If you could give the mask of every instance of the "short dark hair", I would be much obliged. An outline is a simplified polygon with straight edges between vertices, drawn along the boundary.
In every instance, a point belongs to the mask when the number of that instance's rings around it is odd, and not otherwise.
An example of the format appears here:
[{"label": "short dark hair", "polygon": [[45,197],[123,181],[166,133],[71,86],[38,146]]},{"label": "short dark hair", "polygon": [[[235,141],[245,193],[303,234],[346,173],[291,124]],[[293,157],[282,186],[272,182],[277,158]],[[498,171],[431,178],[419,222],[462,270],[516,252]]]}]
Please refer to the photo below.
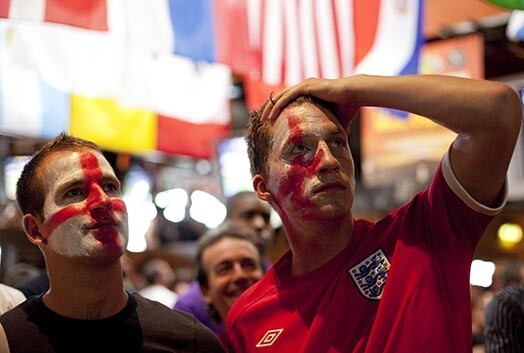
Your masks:
[{"label": "short dark hair", "polygon": [[255,192],[251,191],[240,191],[226,199],[226,219],[230,219],[233,213],[238,206],[237,205],[238,201],[243,199],[246,198],[253,198],[258,200],[258,197]]},{"label": "short dark hair", "polygon": [[[199,284],[203,288],[208,288],[209,284],[208,279],[208,275],[203,267],[202,260],[203,253],[207,248],[221,240],[227,238],[231,238],[243,240],[251,243],[257,250],[259,261],[259,265],[263,272],[265,271],[263,260],[263,256],[260,249],[256,244],[255,240],[257,236],[256,232],[250,227],[233,222],[227,221],[218,227],[203,234],[199,241],[196,256],[196,278]],[[208,313],[213,320],[218,323],[222,321],[220,316],[212,304],[209,304],[207,309]]]},{"label": "short dark hair", "polygon": [[[270,150],[272,146],[273,136],[271,129],[276,120],[270,121],[261,119],[263,110],[270,101],[268,100],[257,110],[250,112],[250,118],[245,135],[245,139],[247,143],[248,155],[250,162],[250,171],[253,176],[257,174],[265,175],[268,171],[267,161]],[[306,103],[312,103],[323,107],[335,114],[336,110],[333,104],[310,96],[299,96],[287,105],[287,107],[300,106]]]},{"label": "short dark hair", "polygon": [[99,147],[95,144],[89,141],[78,138],[67,134],[63,132],[52,141],[46,144],[32,156],[31,160],[25,165],[17,183],[16,192],[16,198],[22,214],[32,214],[40,217],[43,221],[43,207],[45,199],[43,181],[39,173],[40,168],[44,163],[45,159],[53,153],[64,151],[78,151],[86,149],[92,149],[98,152],[102,153]]}]

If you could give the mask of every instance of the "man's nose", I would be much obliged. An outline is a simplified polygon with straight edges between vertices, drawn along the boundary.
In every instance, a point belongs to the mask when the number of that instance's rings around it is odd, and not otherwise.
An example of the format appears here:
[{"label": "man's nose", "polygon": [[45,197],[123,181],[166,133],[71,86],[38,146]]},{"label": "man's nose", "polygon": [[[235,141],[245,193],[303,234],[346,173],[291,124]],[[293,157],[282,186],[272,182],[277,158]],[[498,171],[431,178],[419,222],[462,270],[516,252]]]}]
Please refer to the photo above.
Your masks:
[{"label": "man's nose", "polygon": [[234,281],[241,281],[246,279],[247,277],[247,273],[240,263],[235,263],[233,266],[233,273],[232,271]]},{"label": "man's nose", "polygon": [[320,173],[330,172],[339,170],[340,166],[338,161],[332,153],[328,145],[323,141],[321,141],[318,146],[316,155],[315,156],[315,163],[316,171]]},{"label": "man's nose", "polygon": [[256,215],[255,215],[251,218],[250,223],[252,228],[258,231],[263,229],[266,227],[266,223],[265,219],[262,215],[258,214]]},{"label": "man's nose", "polygon": [[112,208],[112,203],[111,199],[105,192],[101,186],[96,184],[91,186],[89,197],[89,209],[91,214],[94,218],[98,218],[103,217],[108,214],[108,213]]}]

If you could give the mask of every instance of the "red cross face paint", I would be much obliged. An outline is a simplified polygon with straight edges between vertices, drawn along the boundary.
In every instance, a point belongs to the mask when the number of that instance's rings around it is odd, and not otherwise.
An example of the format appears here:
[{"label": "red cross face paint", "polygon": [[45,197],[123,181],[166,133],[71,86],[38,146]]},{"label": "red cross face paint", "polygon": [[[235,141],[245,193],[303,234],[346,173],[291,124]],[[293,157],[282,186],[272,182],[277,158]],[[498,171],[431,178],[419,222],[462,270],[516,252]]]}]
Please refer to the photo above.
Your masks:
[{"label": "red cross face paint", "polygon": [[107,160],[98,152],[89,150],[78,152],[58,152],[48,157],[45,164],[42,168],[43,179],[46,184],[47,196],[44,203],[44,214],[45,220],[42,226],[42,233],[49,245],[55,252],[64,256],[76,257],[87,256],[120,255],[126,249],[128,238],[127,211],[120,193],[120,184]]},{"label": "red cross face paint", "polygon": [[274,126],[274,138],[273,147],[269,157],[269,187],[272,194],[276,195],[277,207],[281,208],[285,214],[295,214],[306,219],[323,219],[343,217],[349,213],[352,205],[355,184],[354,179],[354,167],[347,140],[347,135],[332,113],[311,103],[304,104],[287,108],[276,122]]}]

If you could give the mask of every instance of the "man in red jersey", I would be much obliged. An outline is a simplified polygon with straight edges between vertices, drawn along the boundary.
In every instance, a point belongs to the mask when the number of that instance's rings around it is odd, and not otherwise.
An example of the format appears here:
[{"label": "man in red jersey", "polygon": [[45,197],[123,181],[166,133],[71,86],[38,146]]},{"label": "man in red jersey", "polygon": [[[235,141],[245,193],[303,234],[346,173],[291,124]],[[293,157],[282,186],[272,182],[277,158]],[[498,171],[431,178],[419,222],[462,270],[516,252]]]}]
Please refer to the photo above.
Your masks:
[{"label": "man in red jersey", "polygon": [[0,317],[0,353],[47,352],[224,352],[215,335],[190,316],[174,311],[159,303],[125,291],[120,260],[128,241],[127,211],[120,190],[120,184],[111,166],[94,143],[62,134],[35,154],[25,167],[17,184],[17,200],[23,215],[23,228],[29,240],[38,246],[44,255],[50,282],[50,289],[42,295],[34,296]]},{"label": "man in red jersey", "polygon": [[[501,83],[431,75],[387,77],[358,75],[335,80],[310,79],[281,92],[252,115],[246,136],[255,190],[260,198],[270,203],[280,215],[291,249],[267,273],[262,279],[244,293],[233,306],[226,320],[228,352],[363,353],[452,352],[471,352],[471,315],[469,301],[469,270],[474,248],[492,217],[500,211],[506,200],[505,176],[520,129],[522,112],[520,100],[512,89]],[[349,123],[361,106],[377,106],[409,111],[426,117],[458,134],[442,160],[429,187],[415,196],[411,201],[376,223],[353,219],[352,210],[355,188],[354,166],[348,143]]]}]

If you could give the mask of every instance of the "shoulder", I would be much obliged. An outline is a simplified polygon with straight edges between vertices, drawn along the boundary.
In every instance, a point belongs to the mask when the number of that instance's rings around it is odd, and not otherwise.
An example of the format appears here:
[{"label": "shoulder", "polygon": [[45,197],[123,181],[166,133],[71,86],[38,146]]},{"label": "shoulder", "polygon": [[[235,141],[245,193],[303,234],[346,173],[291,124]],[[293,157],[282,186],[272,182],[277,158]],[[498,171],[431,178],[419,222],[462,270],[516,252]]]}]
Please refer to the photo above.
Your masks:
[{"label": "shoulder", "polygon": [[22,292],[14,288],[4,285],[0,283],[0,314],[1,314],[13,308],[24,301],[26,298]]},{"label": "shoulder", "polygon": [[204,352],[223,352],[220,342],[214,333],[198,321],[193,315],[176,310],[171,309],[164,305],[154,301],[145,298],[135,293],[131,294],[137,304],[136,308],[138,319],[141,325],[145,342],[162,342],[174,347],[193,347],[193,351]]},{"label": "shoulder", "polygon": [[193,332],[207,330],[204,326],[197,321],[194,316],[185,312],[170,308],[158,302],[147,299],[136,293],[131,294],[137,303],[137,314],[141,323],[145,329],[153,327],[156,330],[163,327],[170,329],[172,334],[176,334],[176,332]]},{"label": "shoulder", "polygon": [[22,318],[26,317],[30,314],[32,315],[33,319],[37,319],[40,315],[39,313],[43,307],[41,296],[33,296],[22,302],[11,310],[6,312],[0,316],[0,321],[5,327],[14,323],[20,323]]}]

